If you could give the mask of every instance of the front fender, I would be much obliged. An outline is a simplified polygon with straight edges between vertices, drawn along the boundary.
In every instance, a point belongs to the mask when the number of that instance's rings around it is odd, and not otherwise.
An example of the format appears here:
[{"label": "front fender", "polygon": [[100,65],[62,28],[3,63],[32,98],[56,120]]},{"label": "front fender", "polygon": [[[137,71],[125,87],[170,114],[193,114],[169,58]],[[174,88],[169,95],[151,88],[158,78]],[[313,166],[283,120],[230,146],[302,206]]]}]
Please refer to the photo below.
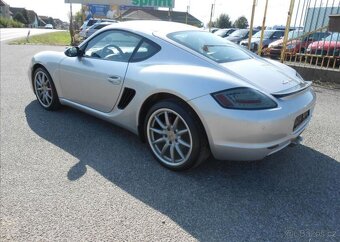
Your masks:
[{"label": "front fender", "polygon": [[37,54],[33,56],[31,62],[29,70],[29,78],[31,87],[33,88],[32,82],[33,74],[37,66],[43,66],[48,72],[52,78],[57,91],[59,97],[62,97],[62,90],[60,84],[59,65],[61,61],[65,58],[67,58],[64,53],[61,52],[45,51]]}]

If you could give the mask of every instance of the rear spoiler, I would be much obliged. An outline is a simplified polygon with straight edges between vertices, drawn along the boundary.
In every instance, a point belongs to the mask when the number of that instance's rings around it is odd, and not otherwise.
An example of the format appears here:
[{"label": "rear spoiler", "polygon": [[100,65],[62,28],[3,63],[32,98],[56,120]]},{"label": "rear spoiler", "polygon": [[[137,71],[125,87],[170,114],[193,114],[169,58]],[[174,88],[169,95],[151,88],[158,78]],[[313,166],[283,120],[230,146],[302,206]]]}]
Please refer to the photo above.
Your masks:
[{"label": "rear spoiler", "polygon": [[281,91],[273,93],[271,94],[275,97],[280,98],[292,95],[303,91],[310,87],[312,84],[312,82],[310,81],[306,81],[298,85],[288,89]]}]

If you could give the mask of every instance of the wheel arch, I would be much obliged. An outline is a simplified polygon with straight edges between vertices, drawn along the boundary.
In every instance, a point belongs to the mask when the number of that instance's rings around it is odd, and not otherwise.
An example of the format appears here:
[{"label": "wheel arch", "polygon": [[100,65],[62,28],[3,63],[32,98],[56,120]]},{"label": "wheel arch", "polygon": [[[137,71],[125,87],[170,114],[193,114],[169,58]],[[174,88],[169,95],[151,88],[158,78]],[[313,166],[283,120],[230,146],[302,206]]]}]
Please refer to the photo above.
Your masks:
[{"label": "wheel arch", "polygon": [[31,73],[31,83],[33,91],[34,93],[34,74],[37,69],[40,68],[44,69],[48,74],[52,81],[56,89],[56,91],[58,95],[58,97],[61,97],[62,93],[61,87],[59,81],[54,79],[58,79],[57,78],[53,72],[53,71],[48,70],[51,69],[46,67],[46,66],[39,62],[37,62],[32,66]]},{"label": "wheel arch", "polygon": [[34,74],[35,72],[39,67],[44,69],[49,73],[47,69],[40,63],[35,63],[32,68],[31,75],[31,84],[33,88],[34,91]]},{"label": "wheel arch", "polygon": [[[177,102],[186,107],[194,117],[193,117],[200,127],[199,128],[204,131],[203,134],[207,141],[208,141],[208,137],[204,126],[199,116],[196,112],[186,101],[179,97],[173,94],[163,92],[161,93],[157,93],[150,96],[145,100],[140,109],[138,116],[138,134],[143,143],[144,142],[146,141],[146,135],[144,131],[145,119],[149,109],[155,104],[158,102],[166,100],[172,100]],[[209,141],[208,144],[209,146]]]}]

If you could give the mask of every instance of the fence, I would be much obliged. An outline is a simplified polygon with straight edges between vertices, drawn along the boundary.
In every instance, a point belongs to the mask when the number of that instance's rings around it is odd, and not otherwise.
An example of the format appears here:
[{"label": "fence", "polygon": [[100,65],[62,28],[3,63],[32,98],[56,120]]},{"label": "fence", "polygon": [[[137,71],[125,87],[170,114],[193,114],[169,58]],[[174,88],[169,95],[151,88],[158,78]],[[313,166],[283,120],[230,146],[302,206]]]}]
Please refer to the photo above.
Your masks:
[{"label": "fence", "polygon": [[[271,58],[276,58],[289,65],[304,66],[340,70],[340,0],[291,0],[287,18],[286,28],[284,38],[278,41],[272,43],[259,50],[259,53]],[[334,22],[329,26],[330,15]]]}]

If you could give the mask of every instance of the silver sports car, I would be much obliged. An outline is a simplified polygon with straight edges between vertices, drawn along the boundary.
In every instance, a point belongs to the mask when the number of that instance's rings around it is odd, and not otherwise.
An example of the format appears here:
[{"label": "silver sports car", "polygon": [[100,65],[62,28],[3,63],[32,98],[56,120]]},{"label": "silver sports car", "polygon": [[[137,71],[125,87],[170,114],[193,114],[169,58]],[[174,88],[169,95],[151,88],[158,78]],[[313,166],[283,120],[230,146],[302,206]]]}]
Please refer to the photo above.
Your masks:
[{"label": "silver sports car", "polygon": [[76,47],[68,48],[65,53],[51,52],[43,52],[33,56],[29,71],[30,83],[41,106],[47,110],[55,110],[63,104],[86,112],[125,128],[140,136],[148,145],[155,158],[164,166],[173,170],[183,170],[198,165],[212,154],[216,159],[229,160],[259,160],[282,149],[290,144],[299,142],[302,133],[311,119],[316,99],[310,83],[305,81],[295,70],[278,62],[263,59],[244,49],[218,36],[187,25],[169,22],[151,21],[131,21],[107,26]]}]

